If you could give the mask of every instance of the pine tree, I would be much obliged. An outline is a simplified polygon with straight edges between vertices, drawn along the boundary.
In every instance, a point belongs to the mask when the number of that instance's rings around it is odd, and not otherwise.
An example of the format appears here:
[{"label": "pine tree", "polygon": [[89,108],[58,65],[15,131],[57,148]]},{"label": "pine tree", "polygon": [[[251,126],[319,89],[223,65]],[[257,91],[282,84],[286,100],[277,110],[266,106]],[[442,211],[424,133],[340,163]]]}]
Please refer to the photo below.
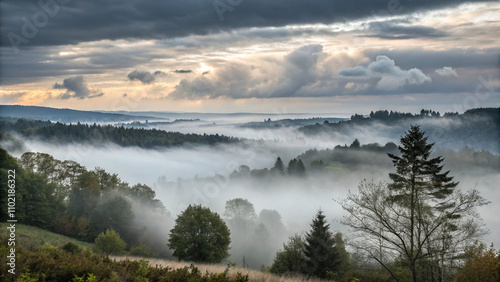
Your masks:
[{"label": "pine tree", "polygon": [[315,276],[321,278],[331,278],[338,271],[338,267],[340,263],[339,259],[339,255],[335,245],[335,241],[333,235],[329,230],[329,224],[327,224],[323,211],[319,210],[315,217],[310,225],[312,229],[307,233],[305,238],[306,240],[304,253],[307,259],[304,270],[309,276]]},{"label": "pine tree", "polygon": [[278,157],[275,162],[273,169],[277,170],[279,173],[283,175],[285,170],[285,167],[283,162],[280,157]]},{"label": "pine tree", "polygon": [[394,192],[390,200],[408,209],[409,209],[410,230],[409,255],[410,268],[413,277],[413,281],[417,281],[416,262],[422,254],[422,246],[417,243],[419,237],[425,236],[422,226],[424,219],[436,211],[442,212],[454,207],[454,203],[447,200],[448,196],[452,194],[459,182],[453,182],[453,177],[448,176],[449,171],[441,172],[443,165],[443,157],[430,158],[432,148],[434,144],[427,142],[428,138],[419,126],[411,126],[410,130],[401,139],[401,145],[399,149],[401,153],[401,157],[392,154],[388,154],[392,160],[396,169],[396,173],[390,173],[389,176],[392,181],[387,187]]},{"label": "pine tree", "polygon": [[290,175],[294,175],[296,171],[297,164],[297,160],[296,159],[292,159],[291,161],[290,159],[287,169],[287,173]]},{"label": "pine tree", "polygon": [[296,174],[299,176],[305,176],[306,172],[305,166],[304,165],[302,161],[302,160],[299,159],[297,162],[296,167]]}]

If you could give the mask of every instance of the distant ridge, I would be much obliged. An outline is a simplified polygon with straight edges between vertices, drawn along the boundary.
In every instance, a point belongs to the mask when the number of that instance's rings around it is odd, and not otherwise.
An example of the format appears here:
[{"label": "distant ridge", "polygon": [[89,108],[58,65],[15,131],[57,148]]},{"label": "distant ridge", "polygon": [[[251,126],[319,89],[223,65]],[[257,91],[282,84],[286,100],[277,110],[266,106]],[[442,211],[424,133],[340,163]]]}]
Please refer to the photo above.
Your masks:
[{"label": "distant ridge", "polygon": [[2,117],[21,118],[47,121],[48,120],[66,123],[73,122],[108,122],[131,121],[142,119],[142,120],[149,119],[163,119],[158,117],[144,116],[135,116],[123,114],[111,113],[106,113],[94,111],[86,111],[67,109],[60,109],[47,107],[14,105],[0,105],[0,116]]}]

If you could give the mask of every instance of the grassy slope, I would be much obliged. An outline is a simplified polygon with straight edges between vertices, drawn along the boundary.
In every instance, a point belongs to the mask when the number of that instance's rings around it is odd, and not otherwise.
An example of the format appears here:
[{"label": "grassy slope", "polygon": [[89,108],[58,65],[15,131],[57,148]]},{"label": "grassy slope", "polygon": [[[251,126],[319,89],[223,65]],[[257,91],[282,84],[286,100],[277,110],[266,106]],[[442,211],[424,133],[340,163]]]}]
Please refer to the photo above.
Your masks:
[{"label": "grassy slope", "polygon": [[[313,279],[308,279],[302,276],[292,277],[283,277],[266,272],[264,272],[257,270],[243,268],[235,266],[237,267],[231,267],[229,271],[229,276],[234,277],[238,271],[244,275],[249,274],[250,281],[273,282],[278,282],[287,281],[294,282],[303,281],[320,282],[325,280]],[[129,257],[125,256],[110,256],[117,261],[126,260],[124,259],[136,260],[143,259],[150,262],[149,263],[150,266],[156,266],[169,267],[173,269],[177,269],[185,267],[188,267],[192,264],[189,262],[180,262],[176,261],[152,258]],[[195,266],[203,273],[207,272],[212,273],[221,273],[225,271],[226,266],[221,264],[208,264],[194,263]]]},{"label": "grassy slope", "polygon": [[[21,224],[16,224],[16,246],[21,246],[21,247],[33,250],[47,243],[60,247],[69,242],[72,242],[86,248],[93,248],[93,244],[84,242],[35,227]],[[266,281],[270,282],[287,281],[323,281],[312,279],[308,280],[303,277],[282,277],[268,273],[255,270],[238,267],[231,267],[229,272],[230,276],[234,276],[238,272],[249,275],[250,281]],[[142,259],[149,261],[149,265],[152,266],[160,265],[164,267],[170,267],[173,269],[183,268],[192,264],[188,262],[182,262],[151,258],[142,258]],[[221,264],[200,264],[196,263],[195,266],[199,268],[203,274],[206,270],[210,273],[219,273],[224,272],[225,266]],[[0,223],[0,239],[9,236],[8,223]],[[127,258],[133,260],[141,258],[120,256],[111,257],[119,261]]]},{"label": "grassy slope", "polygon": [[[86,248],[92,248],[93,244],[81,241],[45,230],[35,227],[16,223],[16,246],[18,246],[29,249],[36,249],[41,246],[47,243],[60,247],[69,242],[72,242]],[[9,235],[9,230],[6,228],[10,225],[7,223],[0,223],[0,238],[4,238]]]}]

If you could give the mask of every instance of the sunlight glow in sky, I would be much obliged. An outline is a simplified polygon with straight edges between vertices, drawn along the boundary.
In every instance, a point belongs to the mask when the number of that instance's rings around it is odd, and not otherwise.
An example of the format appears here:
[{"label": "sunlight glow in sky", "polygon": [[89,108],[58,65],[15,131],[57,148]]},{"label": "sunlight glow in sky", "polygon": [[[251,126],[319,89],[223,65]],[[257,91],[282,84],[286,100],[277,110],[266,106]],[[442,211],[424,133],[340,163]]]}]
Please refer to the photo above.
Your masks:
[{"label": "sunlight glow in sky", "polygon": [[[85,4],[74,1],[59,5],[59,10],[47,18],[47,24],[39,27],[35,35],[17,46],[18,52],[12,46],[13,34],[23,36],[23,17],[33,22],[33,16],[42,9],[35,4],[26,5],[11,1],[2,1],[2,31],[0,104],[18,104],[92,110],[147,110],[213,112],[309,112],[366,113],[371,110],[390,109],[415,112],[422,108],[430,108],[440,111],[462,111],[474,107],[500,106],[500,3],[496,1],[444,1],[441,6],[425,0],[418,4],[407,1],[350,1],[353,7],[337,5],[335,9],[316,1],[306,4],[275,0],[276,7],[285,7],[281,12],[268,9],[264,2],[248,3],[244,1],[231,12],[226,12],[221,23],[216,12],[194,0],[175,3],[140,2],[131,0],[118,4],[104,4],[99,1],[89,1]],[[363,9],[356,9],[354,5],[366,5]],[[91,12],[98,8],[100,13]]]}]

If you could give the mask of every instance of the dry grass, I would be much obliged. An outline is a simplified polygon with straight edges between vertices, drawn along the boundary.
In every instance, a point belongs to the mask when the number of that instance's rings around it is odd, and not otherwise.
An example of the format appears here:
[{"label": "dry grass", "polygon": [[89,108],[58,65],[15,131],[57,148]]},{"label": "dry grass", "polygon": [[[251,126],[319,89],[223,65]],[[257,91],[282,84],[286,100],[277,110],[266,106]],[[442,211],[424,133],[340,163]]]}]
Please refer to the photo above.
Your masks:
[{"label": "dry grass", "polygon": [[[304,277],[299,276],[295,277],[283,277],[279,276],[266,272],[255,270],[243,268],[235,266],[229,269],[229,276],[234,277],[238,271],[244,275],[248,274],[250,281],[275,282],[288,281],[294,282],[303,281],[320,282],[325,280],[311,279],[307,279]],[[149,261],[149,266],[156,266],[169,267],[173,269],[177,269],[185,267],[188,267],[192,264],[189,262],[182,262],[167,260],[151,258],[146,258],[126,256],[109,256],[113,259],[119,261],[128,259],[133,260],[138,260],[143,259]],[[203,273],[207,272],[212,273],[220,273],[224,271],[226,267],[225,265],[217,264],[207,264],[195,263],[194,265]]]}]

